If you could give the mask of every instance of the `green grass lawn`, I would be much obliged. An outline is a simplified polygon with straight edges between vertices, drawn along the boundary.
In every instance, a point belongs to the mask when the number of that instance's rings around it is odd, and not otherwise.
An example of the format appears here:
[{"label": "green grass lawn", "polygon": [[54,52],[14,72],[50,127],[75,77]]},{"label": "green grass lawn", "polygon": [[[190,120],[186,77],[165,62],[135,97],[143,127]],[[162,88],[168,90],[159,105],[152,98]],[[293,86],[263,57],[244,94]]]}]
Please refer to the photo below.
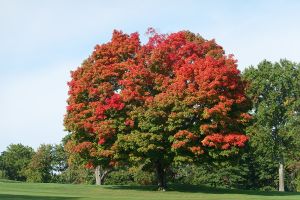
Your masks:
[{"label": "green grass lawn", "polygon": [[94,199],[121,200],[158,200],[162,199],[171,200],[193,200],[197,199],[202,200],[265,200],[300,200],[300,193],[293,193],[265,192],[238,190],[214,189],[212,188],[196,186],[170,186],[170,190],[166,192],[155,191],[153,187],[149,186],[145,187],[141,186],[103,186],[81,185],[59,184],[42,184],[32,183],[10,182],[0,182],[0,200],[90,200]]}]

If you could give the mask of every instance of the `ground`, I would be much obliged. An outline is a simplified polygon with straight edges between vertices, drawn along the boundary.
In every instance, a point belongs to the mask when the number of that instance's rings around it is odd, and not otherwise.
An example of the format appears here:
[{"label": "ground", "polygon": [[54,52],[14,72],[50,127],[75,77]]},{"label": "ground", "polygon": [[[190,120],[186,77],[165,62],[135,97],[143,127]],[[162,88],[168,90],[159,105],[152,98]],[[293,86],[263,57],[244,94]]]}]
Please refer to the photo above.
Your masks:
[{"label": "ground", "polygon": [[0,182],[0,199],[3,200],[97,200],[95,199],[104,200],[151,200],[197,200],[195,199],[204,200],[283,200],[300,200],[300,193],[295,193],[265,192],[238,190],[217,189],[200,186],[190,186],[174,185],[170,186],[170,191],[164,192],[155,191],[153,186],[104,186],[82,185],[60,184],[47,184],[29,183],[7,182]]}]

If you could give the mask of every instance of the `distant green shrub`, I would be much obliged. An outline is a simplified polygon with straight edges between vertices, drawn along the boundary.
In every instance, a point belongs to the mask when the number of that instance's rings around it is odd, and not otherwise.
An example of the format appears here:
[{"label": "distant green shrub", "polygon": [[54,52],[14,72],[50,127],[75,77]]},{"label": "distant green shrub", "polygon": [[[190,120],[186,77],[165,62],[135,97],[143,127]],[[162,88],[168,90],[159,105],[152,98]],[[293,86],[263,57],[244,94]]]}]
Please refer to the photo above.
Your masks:
[{"label": "distant green shrub", "polygon": [[5,171],[4,170],[0,170],[0,179],[7,179],[7,176]]},{"label": "distant green shrub", "polygon": [[141,185],[154,185],[156,181],[155,176],[156,175],[152,172],[149,172],[141,170],[138,169],[133,172],[133,178],[135,183]]},{"label": "distant green shrub", "polygon": [[93,170],[87,169],[86,170],[83,166],[77,165],[79,166],[72,166],[74,165],[70,166],[66,170],[59,174],[54,174],[52,177],[52,182],[59,183],[78,184],[94,184],[95,180],[94,174]]},{"label": "distant green shrub", "polygon": [[228,163],[221,163],[221,164],[209,167],[204,165],[196,166],[198,165],[183,165],[179,167],[173,169],[174,173],[173,180],[174,183],[186,184],[199,185],[205,185],[213,187],[230,188],[245,188],[247,185],[247,172],[246,167],[243,171],[241,168],[243,167],[231,165]]},{"label": "distant green shrub", "polygon": [[155,179],[155,174],[151,172],[144,171],[138,168],[124,168],[122,169],[118,169],[108,174],[105,180],[105,184],[110,185],[133,185],[131,184],[138,185],[151,185],[155,184],[156,180]]},{"label": "distant green shrub", "polygon": [[114,171],[107,175],[106,179],[105,180],[105,184],[108,185],[127,185],[134,184],[134,178],[133,174],[130,171],[122,169],[120,170]]}]

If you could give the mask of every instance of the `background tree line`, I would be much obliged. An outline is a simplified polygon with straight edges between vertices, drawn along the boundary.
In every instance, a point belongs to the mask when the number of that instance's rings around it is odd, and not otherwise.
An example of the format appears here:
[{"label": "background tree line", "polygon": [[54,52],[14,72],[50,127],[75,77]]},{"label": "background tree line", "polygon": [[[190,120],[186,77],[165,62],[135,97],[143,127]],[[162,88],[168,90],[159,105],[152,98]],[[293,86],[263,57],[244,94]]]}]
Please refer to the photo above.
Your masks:
[{"label": "background tree line", "polygon": [[[253,116],[252,122],[247,126],[247,135],[251,138],[240,157],[228,160],[216,160],[199,165],[195,164],[172,164],[166,171],[170,183],[193,184],[204,184],[216,187],[269,190],[279,190],[300,191],[300,69],[300,65],[287,60],[282,60],[279,62],[273,63],[266,61],[261,62],[257,67],[249,67],[242,73],[242,77],[248,84],[246,93],[252,102],[252,108],[250,112]],[[94,169],[87,169],[80,157],[67,151],[64,147],[69,137],[65,137],[62,143],[57,145],[43,144],[35,151],[30,147],[19,144],[11,144],[0,154],[0,177],[13,180],[33,182],[80,183],[92,184],[96,182]],[[155,184],[155,171],[147,171],[138,167],[129,165],[115,166],[103,179],[104,184]]]},{"label": "background tree line", "polygon": [[91,170],[87,169],[80,163],[78,159],[71,156],[64,150],[63,144],[54,145],[46,144],[42,144],[35,152],[31,147],[20,144],[10,144],[4,152],[1,153],[0,160],[1,158],[0,167],[0,174],[1,178],[19,181],[35,182],[40,183],[48,183],[52,182],[63,183],[92,183],[93,179],[93,174]]}]

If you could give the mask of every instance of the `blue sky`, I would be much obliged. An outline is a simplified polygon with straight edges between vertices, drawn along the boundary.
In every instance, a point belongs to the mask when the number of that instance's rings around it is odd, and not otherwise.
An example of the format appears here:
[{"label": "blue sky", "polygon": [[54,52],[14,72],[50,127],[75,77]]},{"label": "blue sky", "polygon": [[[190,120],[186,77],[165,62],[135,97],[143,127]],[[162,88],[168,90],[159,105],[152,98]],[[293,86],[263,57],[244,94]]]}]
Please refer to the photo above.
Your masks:
[{"label": "blue sky", "polygon": [[246,1],[236,0],[194,1],[190,0],[178,1],[174,0],[114,1],[71,0],[49,1],[29,0],[25,1],[5,0],[0,0],[0,143],[0,153],[11,143],[21,143],[36,148],[42,143],[58,143],[65,134],[62,121],[65,110],[68,89],[66,83],[69,79],[69,71],[75,69],[92,52],[94,45],[109,41],[113,29],[118,29],[128,33],[138,31],[141,35],[143,41],[145,41],[145,33],[148,27],[154,27],[158,32],[167,33],[183,30],[188,30],[200,34],[207,39],[215,38],[218,43],[223,46],[226,52],[234,54],[241,70],[250,65],[255,65],[264,58],[275,62],[282,58],[286,58],[300,63],[300,1],[292,0],[281,1],[253,0]]}]

